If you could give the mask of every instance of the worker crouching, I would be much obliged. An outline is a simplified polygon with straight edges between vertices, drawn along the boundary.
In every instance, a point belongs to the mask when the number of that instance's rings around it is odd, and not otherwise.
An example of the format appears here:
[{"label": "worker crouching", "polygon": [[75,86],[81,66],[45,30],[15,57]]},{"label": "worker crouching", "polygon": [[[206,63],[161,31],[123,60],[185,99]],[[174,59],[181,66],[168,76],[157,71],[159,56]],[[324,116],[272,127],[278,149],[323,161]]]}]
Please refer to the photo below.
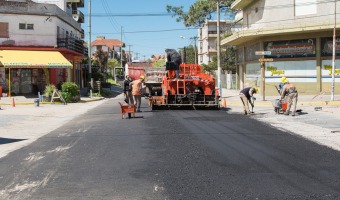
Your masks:
[{"label": "worker crouching", "polygon": [[252,113],[249,108],[249,106],[248,102],[249,102],[253,109],[254,105],[254,104],[251,99],[252,98],[256,98],[252,96],[258,92],[258,88],[254,87],[248,87],[241,90],[239,95],[241,100],[243,104],[244,112],[245,115]]},{"label": "worker crouching", "polygon": [[289,115],[292,104],[293,104],[292,116],[295,116],[296,111],[296,107],[298,98],[298,93],[296,88],[294,84],[285,84],[282,89],[281,94],[281,99],[282,99],[286,98],[284,99],[288,102],[288,106],[284,114],[287,115]]}]

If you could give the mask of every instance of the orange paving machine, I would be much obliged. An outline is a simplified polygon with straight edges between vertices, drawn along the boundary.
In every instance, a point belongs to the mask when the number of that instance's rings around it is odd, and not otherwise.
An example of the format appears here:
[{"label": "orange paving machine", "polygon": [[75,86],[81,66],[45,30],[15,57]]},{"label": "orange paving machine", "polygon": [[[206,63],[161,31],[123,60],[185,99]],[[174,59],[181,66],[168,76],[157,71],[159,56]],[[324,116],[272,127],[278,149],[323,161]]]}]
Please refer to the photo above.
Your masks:
[{"label": "orange paving machine", "polygon": [[183,64],[177,65],[173,62],[166,62],[166,69],[167,73],[162,77],[161,91],[149,97],[149,105],[153,110],[156,109],[219,109],[219,95],[218,90],[215,86],[215,79],[211,74],[204,73],[204,69],[200,65],[196,64]]}]

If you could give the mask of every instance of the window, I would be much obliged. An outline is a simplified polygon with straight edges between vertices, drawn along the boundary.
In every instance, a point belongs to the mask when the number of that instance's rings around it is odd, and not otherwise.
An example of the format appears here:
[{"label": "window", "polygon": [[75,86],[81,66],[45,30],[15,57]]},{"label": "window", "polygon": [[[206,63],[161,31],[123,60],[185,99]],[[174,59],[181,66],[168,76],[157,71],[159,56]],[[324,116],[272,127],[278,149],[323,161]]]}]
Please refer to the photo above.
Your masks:
[{"label": "window", "polygon": [[299,16],[306,15],[316,14],[317,12],[317,0],[295,0],[295,16]]},{"label": "window", "polygon": [[19,23],[19,29],[22,30],[34,30],[34,25],[32,24]]},{"label": "window", "polygon": [[9,38],[9,24],[4,22],[0,22],[0,38]]},{"label": "window", "polygon": [[26,29],[26,24],[20,23],[19,24],[19,29]]},{"label": "window", "polygon": [[34,28],[33,24],[27,24],[26,28],[28,29],[26,30],[33,30]]}]

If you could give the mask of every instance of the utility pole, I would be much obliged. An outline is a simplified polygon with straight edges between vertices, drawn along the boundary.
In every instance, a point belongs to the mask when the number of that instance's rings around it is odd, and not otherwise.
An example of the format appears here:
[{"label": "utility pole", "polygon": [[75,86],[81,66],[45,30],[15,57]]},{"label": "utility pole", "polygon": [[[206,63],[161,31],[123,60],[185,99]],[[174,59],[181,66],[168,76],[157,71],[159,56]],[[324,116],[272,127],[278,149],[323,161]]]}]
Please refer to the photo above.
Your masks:
[{"label": "utility pole", "polygon": [[139,53],[138,52],[134,53],[136,54],[136,60],[138,60],[138,57]]},{"label": "utility pole", "polygon": [[332,69],[332,78],[331,95],[331,101],[334,101],[334,97],[335,81],[335,68],[336,52],[336,12],[337,0],[334,0],[335,4],[334,9],[334,23],[333,40],[333,46]]},{"label": "utility pole", "polygon": [[91,57],[92,57],[91,52],[91,0],[88,0],[88,10],[89,14],[88,31],[89,35],[88,38],[89,36],[88,47],[88,71],[89,69],[88,73],[88,77],[90,80],[90,85],[92,90],[93,86],[93,81],[92,74]]},{"label": "utility pole", "polygon": [[195,60],[195,64],[197,64],[197,58],[198,60],[197,55],[197,47],[196,42],[198,38],[199,37],[195,36],[191,38],[194,40],[194,46]]},{"label": "utility pole", "polygon": [[122,38],[123,32],[122,34],[123,30],[123,28],[121,25],[121,40],[120,38],[121,42],[121,46],[120,53],[121,54],[120,59],[121,63],[121,67],[123,67],[123,56],[122,51],[123,45]]},{"label": "utility pole", "polygon": [[131,53],[130,49],[132,45],[128,45],[129,47],[129,62],[131,62],[132,53]]},{"label": "utility pole", "polygon": [[218,75],[218,84],[219,96],[222,97],[222,93],[221,76],[221,70],[220,53],[220,0],[217,0],[217,59]]}]

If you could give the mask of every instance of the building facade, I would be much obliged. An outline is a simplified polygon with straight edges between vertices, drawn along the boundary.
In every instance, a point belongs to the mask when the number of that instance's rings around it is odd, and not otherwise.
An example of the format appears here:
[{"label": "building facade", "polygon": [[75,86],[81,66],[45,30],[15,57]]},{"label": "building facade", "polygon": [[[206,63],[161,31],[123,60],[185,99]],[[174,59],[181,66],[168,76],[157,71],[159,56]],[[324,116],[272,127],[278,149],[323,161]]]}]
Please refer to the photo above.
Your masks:
[{"label": "building facade", "polygon": [[[339,27],[339,23],[334,21],[336,7],[338,11],[340,7],[335,1],[301,0],[289,0],[285,1],[271,0],[236,0],[232,5],[232,9],[237,9],[242,15],[242,30],[236,32],[232,35],[221,42],[221,46],[235,46],[237,50],[238,80],[239,88],[243,88],[249,86],[256,86],[260,88],[263,95],[278,95],[275,86],[279,84],[281,76],[286,76],[290,82],[296,84],[300,94],[311,94],[330,93],[332,82],[332,48],[334,23]],[[340,93],[340,84],[339,57],[337,57],[335,75],[335,92]],[[336,37],[336,55],[340,56],[340,37]],[[260,62],[260,58],[264,61],[271,61],[269,62]],[[255,55],[257,54],[267,54],[265,55]]]},{"label": "building facade", "polygon": [[[0,52],[7,57],[0,57],[0,74],[2,78],[0,84],[4,90],[11,90],[11,94],[35,94],[43,91],[46,84],[57,84],[68,81],[76,82],[80,88],[84,86],[84,79],[85,75],[81,63],[83,57],[87,54],[87,50],[84,46],[84,30],[80,27],[83,20],[72,15],[72,10],[69,14],[55,4],[43,3],[28,0],[6,1],[2,0],[0,3]],[[63,0],[63,2],[74,10],[77,6],[83,6],[83,0]],[[54,52],[57,56],[52,56],[56,59],[47,61],[51,64],[45,64],[43,56],[44,52]],[[22,81],[23,74],[30,77]],[[11,55],[16,57],[14,61],[10,59]],[[35,58],[28,55],[35,55]],[[57,57],[62,60],[56,60]]]},{"label": "building facade", "polygon": [[[213,56],[217,56],[217,21],[215,20],[206,20],[206,21],[198,30],[198,64],[208,64],[210,63]],[[240,28],[240,25],[235,24],[235,20],[220,20],[220,34],[230,34]]]}]

